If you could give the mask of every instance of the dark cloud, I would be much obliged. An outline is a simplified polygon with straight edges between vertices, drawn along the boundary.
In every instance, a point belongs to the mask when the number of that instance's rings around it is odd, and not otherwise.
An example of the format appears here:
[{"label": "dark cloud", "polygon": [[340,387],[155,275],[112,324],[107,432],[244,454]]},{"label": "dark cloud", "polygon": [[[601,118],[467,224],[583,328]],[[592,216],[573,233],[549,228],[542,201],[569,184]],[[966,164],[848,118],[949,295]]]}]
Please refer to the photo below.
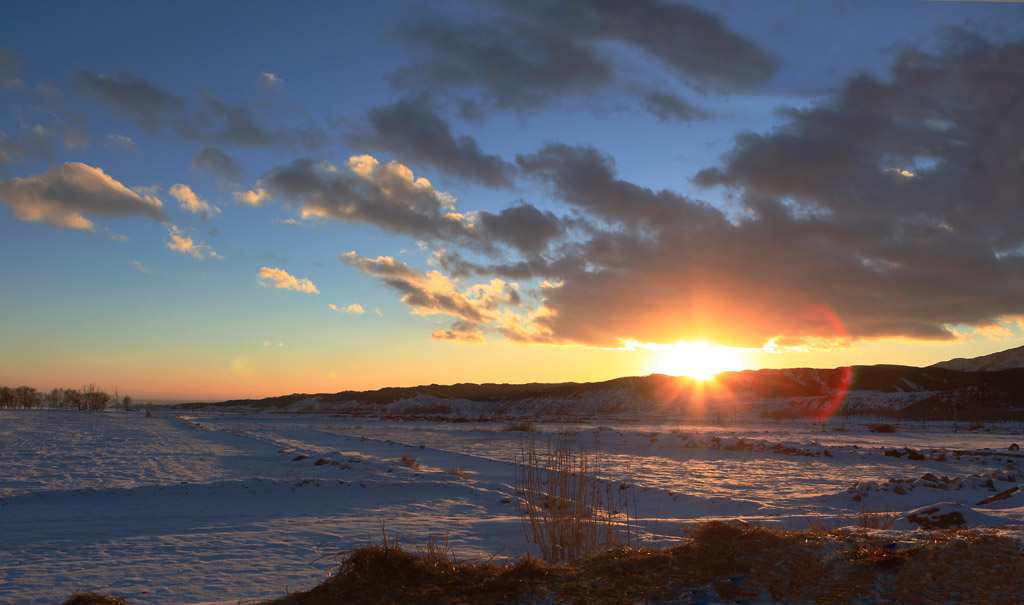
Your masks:
[{"label": "dark cloud", "polygon": [[66,163],[62,165],[50,167],[45,173],[23,178],[11,178],[0,180],[0,202],[11,207],[16,217],[25,221],[41,221],[56,227],[94,231],[94,224],[85,215],[120,216],[143,216],[162,221],[166,218],[162,211],[162,203],[157,198],[130,190],[98,168],[79,163]]},{"label": "dark cloud", "polygon": [[266,190],[275,195],[298,201],[306,218],[323,217],[352,222],[368,223],[392,232],[436,239],[456,240],[464,237],[476,238],[465,217],[454,211],[454,198],[436,190],[424,178],[416,179],[411,170],[396,162],[381,164],[369,156],[352,157],[345,171],[304,158],[276,168],[264,175],[261,181]]},{"label": "dark cloud", "polygon": [[449,174],[490,187],[505,187],[511,184],[510,173],[513,168],[498,156],[484,154],[472,137],[464,136],[455,137],[444,120],[424,106],[423,102],[406,99],[389,106],[374,108],[367,114],[373,133],[354,136],[354,143],[394,152],[403,160],[427,163]]},{"label": "dark cloud", "polygon": [[15,87],[22,84],[21,77],[23,62],[19,55],[0,45],[0,86],[9,87]]},{"label": "dark cloud", "polygon": [[449,330],[444,330],[438,329],[431,333],[432,340],[457,342],[471,344],[481,344],[485,342],[483,332],[477,324],[462,321],[458,321],[453,323]]},{"label": "dark cloud", "polygon": [[650,91],[644,96],[645,106],[648,112],[652,114],[662,121],[667,122],[678,120],[686,122],[709,118],[709,113],[694,106],[677,96],[663,91]]},{"label": "dark cloud", "polygon": [[184,99],[167,91],[144,79],[125,72],[119,72],[113,76],[92,74],[87,72],[80,72],[76,78],[76,85],[82,90],[95,96],[106,103],[117,113],[131,120],[138,126],[150,134],[155,134],[163,129],[165,122],[179,119],[185,108]]},{"label": "dark cloud", "polygon": [[540,287],[522,293],[524,304],[472,321],[518,341],[620,346],[624,341],[657,342],[708,340],[724,344],[760,346],[772,338],[781,343],[880,338],[953,339],[958,325],[987,326],[1024,308],[1024,137],[1024,44],[994,45],[962,35],[940,53],[904,52],[885,78],[857,77],[811,107],[783,111],[783,123],[770,132],[741,134],[719,165],[698,173],[697,184],[719,188],[735,205],[726,211],[672,191],[654,190],[618,178],[613,158],[593,148],[552,143],[516,159],[522,174],[546,185],[553,199],[570,207],[570,217],[545,213],[525,203],[497,214],[477,213],[479,232],[517,254],[489,262],[448,249],[434,257],[441,271],[465,279],[490,276],[539,280]]},{"label": "dark cloud", "polygon": [[549,143],[537,153],[517,156],[517,162],[524,173],[548,183],[554,196],[564,202],[585,210],[589,216],[635,228],[661,229],[668,225],[690,230],[722,225],[726,219],[719,211],[704,203],[688,199],[668,190],[656,191],[614,178],[615,164],[613,158],[591,147],[573,146]]},{"label": "dark cloud", "polygon": [[[748,40],[728,30],[718,17],[689,6],[660,0],[635,0],[631,2],[619,2],[615,0],[575,0],[580,12],[584,20],[575,26],[597,37],[615,40],[632,46],[659,60],[683,79],[718,90],[734,90],[748,87],[773,75],[777,64],[771,56]],[[549,15],[563,3],[553,0],[545,12]]]},{"label": "dark cloud", "polygon": [[[466,100],[467,114],[473,114],[477,105],[493,106],[502,109],[524,109],[548,102],[554,97],[607,84],[612,78],[612,67],[597,57],[594,50],[578,43],[564,32],[529,21],[512,18],[499,18],[461,23],[446,19],[421,19],[403,29],[401,37],[420,52],[421,61],[401,69],[392,77],[397,86],[419,90],[438,90]],[[476,95],[461,95],[468,90],[476,91]]]},{"label": "dark cloud", "polygon": [[486,212],[479,212],[480,225],[489,237],[512,246],[521,253],[534,256],[544,251],[551,242],[565,233],[565,226],[562,220],[550,211],[541,211],[529,204],[522,204],[506,209],[497,214]]},{"label": "dark cloud", "polygon": [[192,158],[192,168],[196,170],[207,170],[220,177],[232,180],[238,179],[241,175],[241,166],[221,149],[210,146],[205,146]]},{"label": "dark cloud", "polygon": [[112,76],[80,72],[76,78],[77,87],[101,100],[117,113],[131,120],[142,129],[151,134],[159,133],[166,127],[185,140],[192,142],[244,147],[262,147],[281,146],[315,149],[324,143],[326,136],[314,128],[274,127],[262,122],[248,105],[227,103],[210,92],[203,93],[201,103],[190,113],[184,99],[143,78],[122,71]]},{"label": "dark cloud", "polygon": [[16,139],[10,139],[6,133],[0,131],[0,165],[23,162],[25,158],[34,156],[53,161],[54,157],[54,149],[57,145],[57,139],[56,134],[52,129],[38,128],[23,128],[19,135]]},{"label": "dark cloud", "polygon": [[[750,41],[726,28],[719,18],[694,8],[659,0],[643,0],[635,2],[537,0],[523,3],[509,0],[493,3],[499,11],[489,10],[473,19],[459,21],[446,14],[443,18],[421,17],[401,30],[399,36],[417,51],[418,62],[393,74],[397,87],[427,93],[440,93],[456,101],[466,117],[475,117],[488,108],[521,110],[643,77],[640,71],[610,56],[604,45],[618,43],[659,64],[660,74],[674,76],[679,84],[695,90],[731,91],[748,88],[774,75],[775,59]],[[676,96],[641,82],[638,88],[647,108],[662,119],[696,120],[705,116]]]}]

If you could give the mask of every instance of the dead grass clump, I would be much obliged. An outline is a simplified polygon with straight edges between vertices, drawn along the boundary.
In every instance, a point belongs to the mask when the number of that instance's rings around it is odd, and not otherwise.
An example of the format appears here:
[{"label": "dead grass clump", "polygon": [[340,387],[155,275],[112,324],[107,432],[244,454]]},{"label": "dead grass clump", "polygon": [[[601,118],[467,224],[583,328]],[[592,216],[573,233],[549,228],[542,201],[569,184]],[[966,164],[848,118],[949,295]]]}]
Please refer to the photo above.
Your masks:
[{"label": "dead grass clump", "polygon": [[521,421],[519,422],[511,422],[505,426],[502,430],[508,432],[517,431],[533,433],[538,431],[531,421]]},{"label": "dead grass clump", "polygon": [[469,476],[462,466],[459,466],[450,468],[445,471],[446,473],[457,477],[464,480],[468,480]]},{"label": "dead grass clump", "polygon": [[560,439],[554,444],[549,442],[546,451],[538,452],[535,441],[523,447],[515,464],[516,505],[528,540],[537,545],[544,560],[550,562],[565,562],[600,553],[608,549],[631,545],[631,533],[635,533],[635,520],[630,518],[628,492],[602,481],[599,467],[584,448],[573,449],[565,439]]},{"label": "dead grass clump", "polygon": [[80,591],[75,593],[67,600],[62,603],[62,605],[129,605],[129,602],[122,598],[102,595],[87,591]]},{"label": "dead grass clump", "polygon": [[908,561],[914,554],[920,550],[919,546],[900,550],[893,547],[877,547],[871,548],[863,546],[857,546],[853,551],[852,560],[860,563],[883,567],[899,565]]},{"label": "dead grass clump", "polygon": [[400,458],[401,462],[412,468],[420,468],[420,463],[416,458],[409,454],[405,453]]},{"label": "dead grass clump", "polygon": [[896,428],[892,424],[884,423],[876,423],[874,424],[868,424],[867,428],[870,432],[881,433],[896,433]]},{"label": "dead grass clump", "polygon": [[383,544],[346,551],[335,573],[323,583],[308,591],[299,592],[271,602],[275,605],[333,605],[339,603],[405,603],[518,602],[526,599],[541,582],[547,568],[529,557],[513,564],[457,562],[446,544],[442,548],[436,541],[428,542],[427,550],[418,556],[402,549],[398,542],[385,536]]},{"label": "dead grass clump", "polygon": [[854,518],[854,523],[856,527],[887,530],[893,529],[895,525],[898,515],[890,510],[875,509],[871,507],[865,502],[861,502],[858,510]]}]

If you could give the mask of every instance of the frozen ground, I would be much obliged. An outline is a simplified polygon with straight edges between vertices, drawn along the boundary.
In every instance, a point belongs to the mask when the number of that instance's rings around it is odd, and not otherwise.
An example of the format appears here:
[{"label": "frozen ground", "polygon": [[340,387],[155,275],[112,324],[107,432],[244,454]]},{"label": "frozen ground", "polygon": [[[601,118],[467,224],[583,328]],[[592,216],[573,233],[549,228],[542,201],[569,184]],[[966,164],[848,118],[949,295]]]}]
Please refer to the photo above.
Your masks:
[{"label": "frozen ground", "polygon": [[[906,513],[939,506],[930,517],[957,511],[969,525],[999,526],[1020,536],[1024,499],[1019,491],[991,503],[978,503],[1015,487],[1024,477],[1024,458],[1006,449],[1013,441],[1024,445],[1019,425],[1004,425],[987,432],[953,432],[950,425],[905,424],[893,433],[871,433],[855,423],[822,427],[803,424],[691,426],[661,421],[588,424],[534,423],[534,432],[510,431],[504,422],[407,422],[323,415],[195,414],[176,418],[169,414],[0,411],[0,603],[55,603],[79,589],[122,596],[135,603],[190,603],[270,597],[318,583],[334,564],[330,554],[380,539],[380,522],[405,545],[424,544],[429,537],[447,538],[459,558],[499,555],[513,556],[530,551],[514,503],[514,459],[531,439],[543,449],[550,440],[565,437],[598,457],[610,485],[625,485],[645,541],[663,544],[677,540],[687,522],[737,518],[792,527],[851,525],[864,510],[896,518],[895,530],[915,530]],[[401,462],[403,453],[417,459],[418,469]],[[467,472],[467,480],[446,472],[457,467]]]}]

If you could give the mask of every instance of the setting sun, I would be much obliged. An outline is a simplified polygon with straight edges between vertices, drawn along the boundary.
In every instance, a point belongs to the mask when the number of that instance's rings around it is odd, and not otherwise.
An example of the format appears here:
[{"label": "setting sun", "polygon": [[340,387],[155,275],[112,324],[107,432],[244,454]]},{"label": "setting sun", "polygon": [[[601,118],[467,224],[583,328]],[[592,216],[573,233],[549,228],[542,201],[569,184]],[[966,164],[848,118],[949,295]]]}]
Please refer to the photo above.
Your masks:
[{"label": "setting sun", "polygon": [[717,374],[726,371],[744,369],[745,352],[741,349],[720,346],[704,342],[689,343],[685,342],[678,342],[673,344],[657,347],[657,352],[652,365],[652,371],[665,374],[690,377],[700,381],[705,381]]}]

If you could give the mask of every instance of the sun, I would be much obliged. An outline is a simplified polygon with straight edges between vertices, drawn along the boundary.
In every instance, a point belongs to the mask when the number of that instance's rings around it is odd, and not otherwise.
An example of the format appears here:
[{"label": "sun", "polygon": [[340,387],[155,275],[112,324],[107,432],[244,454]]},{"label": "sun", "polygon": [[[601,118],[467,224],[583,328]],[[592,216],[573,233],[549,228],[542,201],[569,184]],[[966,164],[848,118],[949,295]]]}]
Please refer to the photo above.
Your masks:
[{"label": "sun", "polygon": [[696,342],[690,343],[681,341],[673,344],[659,346],[654,361],[654,371],[671,375],[686,376],[699,381],[705,381],[722,372],[742,369],[745,364],[745,350],[715,345],[705,342]]}]

